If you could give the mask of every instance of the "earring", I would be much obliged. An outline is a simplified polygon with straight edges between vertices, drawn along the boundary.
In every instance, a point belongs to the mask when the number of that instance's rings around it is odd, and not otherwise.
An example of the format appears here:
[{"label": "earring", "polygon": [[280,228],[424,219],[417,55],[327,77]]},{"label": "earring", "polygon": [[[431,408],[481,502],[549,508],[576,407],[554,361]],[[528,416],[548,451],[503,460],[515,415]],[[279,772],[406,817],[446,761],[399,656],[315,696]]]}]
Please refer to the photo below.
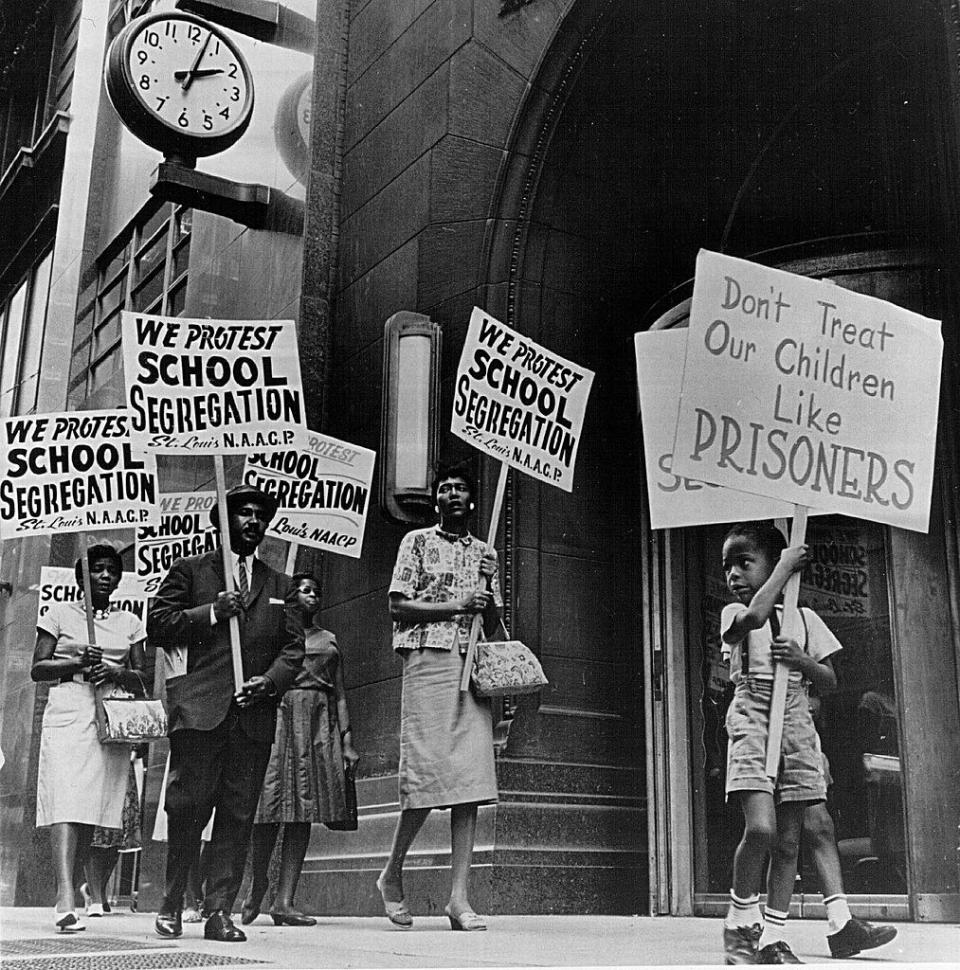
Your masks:
[{"label": "earring", "polygon": [[474,510],[475,508],[475,503],[471,502],[469,504],[469,508],[470,510]]},{"label": "earring", "polygon": [[434,509],[435,514],[439,514],[440,510],[438,505],[436,505],[435,504]]}]

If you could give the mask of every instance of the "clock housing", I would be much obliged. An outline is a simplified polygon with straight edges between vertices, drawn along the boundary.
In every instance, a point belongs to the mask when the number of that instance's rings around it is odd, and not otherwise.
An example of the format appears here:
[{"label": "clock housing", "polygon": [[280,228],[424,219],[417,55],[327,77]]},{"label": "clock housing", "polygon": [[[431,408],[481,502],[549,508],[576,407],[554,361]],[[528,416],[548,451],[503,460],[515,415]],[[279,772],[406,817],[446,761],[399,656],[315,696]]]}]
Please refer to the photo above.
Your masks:
[{"label": "clock housing", "polygon": [[105,68],[105,85],[111,101],[124,124],[144,142],[168,155],[188,160],[221,152],[239,140],[251,121],[254,101],[253,77],[240,49],[219,27],[195,15],[177,11],[155,13],[132,20],[116,37],[109,48]]}]

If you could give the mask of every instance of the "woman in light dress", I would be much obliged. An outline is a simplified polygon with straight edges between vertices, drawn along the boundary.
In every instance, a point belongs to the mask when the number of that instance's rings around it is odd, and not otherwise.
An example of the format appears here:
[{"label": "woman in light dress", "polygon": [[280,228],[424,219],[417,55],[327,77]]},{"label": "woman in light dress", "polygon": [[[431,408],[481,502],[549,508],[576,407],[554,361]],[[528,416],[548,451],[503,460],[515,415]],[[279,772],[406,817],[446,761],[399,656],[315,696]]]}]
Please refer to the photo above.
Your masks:
[{"label": "woman in light dress", "polygon": [[[110,599],[122,576],[121,556],[109,545],[92,545],[87,551],[96,644],[89,644],[84,602],[53,603],[39,620],[31,676],[34,681],[52,682],[43,716],[38,775],[36,827],[49,826],[57,889],[54,921],[56,930],[66,931],[84,928],[74,906],[73,871],[78,851],[86,856],[95,826],[121,829],[130,758],[129,745],[99,743],[96,723],[95,690],[115,685],[142,696],[143,682],[145,628],[134,613],[111,607]],[[87,872],[91,906],[102,908],[101,888],[103,881],[100,872]],[[82,589],[82,559],[76,562],[76,580]]]},{"label": "woman in light dress", "polygon": [[481,615],[488,636],[498,627],[501,606],[496,553],[467,529],[478,499],[476,482],[466,463],[440,468],[432,486],[439,525],[409,532],[401,542],[389,592],[390,613],[394,623],[393,646],[403,660],[399,778],[400,814],[387,864],[377,880],[387,918],[398,927],[409,927],[414,921],[404,900],[403,865],[410,846],[433,808],[450,808],[452,891],[445,909],[452,930],[485,930],[486,922],[473,911],[469,900],[469,880],[479,805],[498,801],[494,756],[492,715],[489,701],[459,689],[473,616]]}]

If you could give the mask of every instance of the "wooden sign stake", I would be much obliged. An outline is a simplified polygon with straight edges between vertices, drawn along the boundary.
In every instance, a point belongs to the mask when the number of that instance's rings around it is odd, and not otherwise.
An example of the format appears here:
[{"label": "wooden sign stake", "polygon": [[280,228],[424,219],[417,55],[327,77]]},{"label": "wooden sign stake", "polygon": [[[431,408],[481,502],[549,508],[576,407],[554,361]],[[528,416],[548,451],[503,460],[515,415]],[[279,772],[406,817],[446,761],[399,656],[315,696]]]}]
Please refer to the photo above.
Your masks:
[{"label": "wooden sign stake", "polygon": [[[509,467],[505,462],[501,464],[491,516],[487,539],[488,546],[493,547],[495,541],[506,488]],[[483,615],[478,613],[473,617],[467,651],[460,684],[460,692],[464,693],[469,690],[470,676],[473,668],[477,645],[483,620]]]},{"label": "wooden sign stake", "polygon": [[[769,729],[766,754],[766,773],[769,778],[777,779],[782,743],[783,725],[789,670],[784,664],[777,663],[775,667],[769,719]],[[789,578],[784,589],[781,635],[799,640],[802,635],[802,624],[798,604],[801,573],[795,572]],[[791,547],[805,543],[808,508],[801,505],[795,505],[789,540]],[[777,520],[779,525],[785,530],[785,520]]]},{"label": "wooden sign stake", "polygon": [[[229,516],[226,494],[224,463],[222,454],[213,455],[215,468],[218,512],[219,518],[225,589],[228,593],[235,590],[230,551]],[[229,629],[231,645],[231,651],[235,690],[239,691],[244,681],[238,617],[233,615],[229,620]]]},{"label": "wooden sign stake", "polygon": [[[92,589],[89,565],[89,535],[85,533],[81,545],[81,573],[83,590],[85,615],[88,643],[92,645],[97,644],[92,599]],[[94,688],[95,714],[98,729],[101,733],[105,727],[105,713],[100,688]]]}]

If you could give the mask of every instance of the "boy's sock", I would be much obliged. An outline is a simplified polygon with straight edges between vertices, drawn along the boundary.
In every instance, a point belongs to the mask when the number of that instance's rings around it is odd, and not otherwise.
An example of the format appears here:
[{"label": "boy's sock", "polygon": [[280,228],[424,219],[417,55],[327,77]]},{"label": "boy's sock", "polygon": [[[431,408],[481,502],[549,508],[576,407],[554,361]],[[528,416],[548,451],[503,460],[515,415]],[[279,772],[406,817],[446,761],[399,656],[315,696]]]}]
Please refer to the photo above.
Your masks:
[{"label": "boy's sock", "polygon": [[763,921],[759,905],[759,893],[745,898],[739,898],[731,888],[730,895],[730,904],[725,920],[725,926],[732,929],[741,926],[761,925]]},{"label": "boy's sock", "polygon": [[773,910],[768,904],[764,911],[763,931],[758,944],[758,950],[780,940],[785,940],[785,925],[789,913]]},{"label": "boy's sock", "polygon": [[841,892],[824,898],[829,928],[832,933],[839,931],[852,918],[846,895]]}]

